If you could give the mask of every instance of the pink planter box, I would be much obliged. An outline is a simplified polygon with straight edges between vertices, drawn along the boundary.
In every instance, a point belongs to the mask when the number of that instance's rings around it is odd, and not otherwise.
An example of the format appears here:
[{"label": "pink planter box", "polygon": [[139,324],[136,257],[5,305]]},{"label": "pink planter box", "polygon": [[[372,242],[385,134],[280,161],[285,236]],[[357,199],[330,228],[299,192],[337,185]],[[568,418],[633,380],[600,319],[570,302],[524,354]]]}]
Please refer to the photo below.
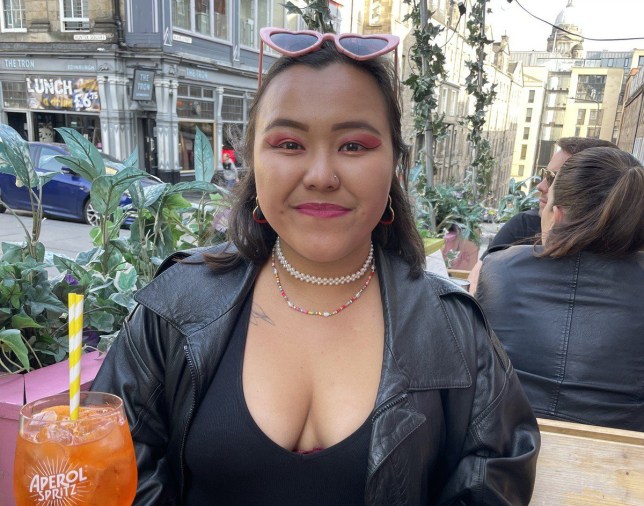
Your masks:
[{"label": "pink planter box", "polygon": [[[18,431],[18,425],[19,411],[24,404],[40,398],[68,391],[69,387],[69,366],[67,360],[26,374],[11,374],[0,376],[0,506],[15,506],[13,491],[13,474],[14,456]],[[104,355],[97,352],[92,352],[83,355],[81,361],[81,390],[89,389],[102,363]]]}]

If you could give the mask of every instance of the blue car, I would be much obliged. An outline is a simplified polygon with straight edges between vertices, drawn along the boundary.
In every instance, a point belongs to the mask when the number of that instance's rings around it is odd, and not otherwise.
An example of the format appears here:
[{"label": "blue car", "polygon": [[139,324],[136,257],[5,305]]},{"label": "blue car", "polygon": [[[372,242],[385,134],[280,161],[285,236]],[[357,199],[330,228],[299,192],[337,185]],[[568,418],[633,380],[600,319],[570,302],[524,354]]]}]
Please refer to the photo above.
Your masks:
[{"label": "blue car", "polygon": [[[94,226],[98,224],[98,215],[92,206],[89,199],[91,186],[90,182],[74,173],[53,157],[57,155],[70,155],[64,144],[57,144],[34,142],[29,142],[30,155],[37,172],[42,173],[56,172],[56,176],[44,185],[42,189],[42,204],[44,214],[48,216],[81,221]],[[24,210],[31,211],[28,189],[24,187],[17,187],[15,177],[8,174],[0,173],[0,199],[9,207],[15,210]],[[102,154],[108,173],[118,171],[118,160],[106,154]],[[124,194],[121,198],[119,206],[124,206],[132,202],[128,195]],[[158,180],[152,176],[148,179],[143,180],[142,184],[157,184]],[[0,214],[6,209],[0,203]]]}]

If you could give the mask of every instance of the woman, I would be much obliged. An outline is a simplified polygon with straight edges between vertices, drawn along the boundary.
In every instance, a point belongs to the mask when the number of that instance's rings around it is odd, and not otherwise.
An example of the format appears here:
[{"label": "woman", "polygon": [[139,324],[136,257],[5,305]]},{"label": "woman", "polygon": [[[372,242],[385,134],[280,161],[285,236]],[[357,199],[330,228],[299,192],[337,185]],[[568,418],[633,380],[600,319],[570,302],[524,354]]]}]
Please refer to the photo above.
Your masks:
[{"label": "woman", "polygon": [[231,159],[229,153],[224,153],[222,159],[222,167],[225,184],[226,188],[230,190],[239,182],[239,178],[237,168]]},{"label": "woman", "polygon": [[528,504],[532,488],[540,435],[535,420],[507,357],[490,337],[481,311],[469,296],[449,282],[423,274],[424,252],[395,169],[402,156],[401,115],[389,64],[377,56],[394,49],[398,39],[390,36],[357,37],[263,29],[262,39],[284,55],[269,70],[251,108],[244,154],[250,172],[240,185],[230,219],[230,244],[197,253],[167,268],[136,296],[139,304],[110,352],[93,388],[116,392],[124,398],[137,451],[140,480],[136,504],[369,504]]},{"label": "woman", "polygon": [[486,257],[481,274],[477,296],[517,371],[537,416],[640,431],[644,431],[644,299],[642,295],[644,280],[644,169],[633,156],[618,149],[600,147],[591,148],[572,156],[555,176],[542,217],[544,247],[516,246]]}]

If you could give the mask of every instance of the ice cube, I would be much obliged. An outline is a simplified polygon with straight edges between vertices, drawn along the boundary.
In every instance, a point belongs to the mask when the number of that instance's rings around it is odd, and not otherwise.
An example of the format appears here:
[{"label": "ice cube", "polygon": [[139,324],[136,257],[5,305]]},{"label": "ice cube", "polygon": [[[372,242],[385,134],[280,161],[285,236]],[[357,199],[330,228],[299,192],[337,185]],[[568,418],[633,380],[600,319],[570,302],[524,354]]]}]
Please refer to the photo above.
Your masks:
[{"label": "ice cube", "polygon": [[56,421],[58,417],[56,412],[54,411],[48,410],[44,410],[44,411],[37,413],[32,416],[32,420],[35,421],[49,422]]},{"label": "ice cube", "polygon": [[67,446],[73,443],[73,423],[63,423],[53,423],[46,426],[44,431],[41,434],[41,440],[38,442],[52,442]]}]

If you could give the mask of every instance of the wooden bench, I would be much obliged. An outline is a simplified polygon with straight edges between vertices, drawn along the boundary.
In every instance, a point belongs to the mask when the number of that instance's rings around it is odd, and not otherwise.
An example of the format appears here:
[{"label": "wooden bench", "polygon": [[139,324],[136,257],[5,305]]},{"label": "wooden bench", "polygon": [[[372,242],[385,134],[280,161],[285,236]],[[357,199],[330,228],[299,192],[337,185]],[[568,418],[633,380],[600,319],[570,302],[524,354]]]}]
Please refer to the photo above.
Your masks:
[{"label": "wooden bench", "polygon": [[467,280],[469,276],[471,271],[470,270],[466,270],[449,268],[448,271],[449,276],[453,278],[462,279]]},{"label": "wooden bench", "polygon": [[538,419],[542,438],[542,444],[537,466],[536,483],[531,505],[558,506],[605,505],[644,505],[644,433],[542,419]]}]

